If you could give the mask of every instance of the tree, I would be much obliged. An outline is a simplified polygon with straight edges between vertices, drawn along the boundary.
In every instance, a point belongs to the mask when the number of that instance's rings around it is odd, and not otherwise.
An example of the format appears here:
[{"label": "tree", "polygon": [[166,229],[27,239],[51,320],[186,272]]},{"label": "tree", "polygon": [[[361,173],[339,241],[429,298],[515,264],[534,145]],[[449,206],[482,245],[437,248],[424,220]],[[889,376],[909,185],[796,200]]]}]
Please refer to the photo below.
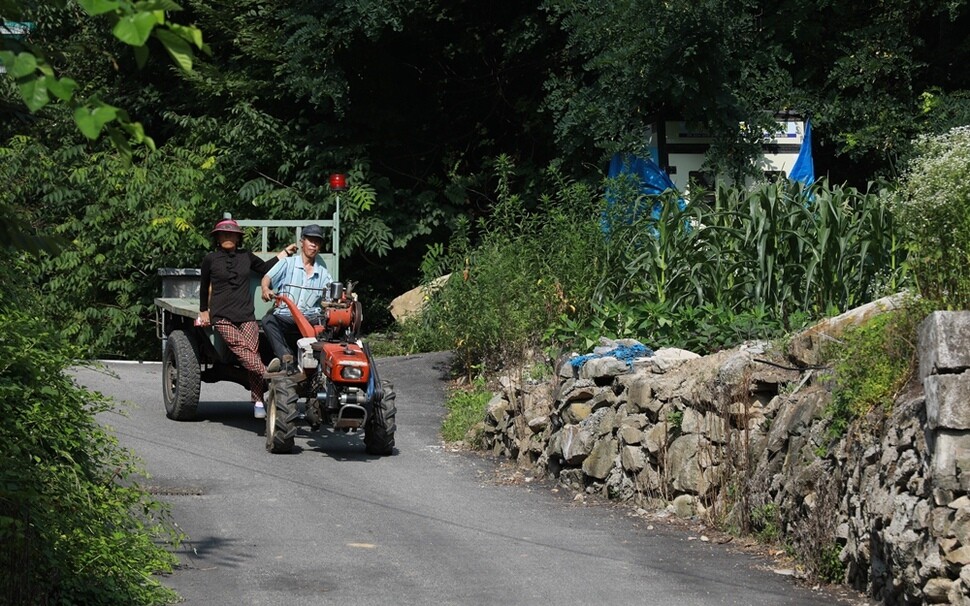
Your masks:
[{"label": "tree", "polygon": [[[759,24],[753,4],[744,0],[708,0],[692,3],[673,3],[624,1],[602,6],[574,0],[547,0],[542,6],[568,36],[560,69],[549,79],[547,104],[556,117],[556,134],[564,153],[579,150],[586,156],[590,147],[605,153],[642,151],[647,145],[650,125],[662,120],[682,120],[707,127],[722,153],[713,160],[735,172],[751,155],[761,130],[772,118],[770,110],[783,108],[777,104],[790,79],[780,65],[784,49],[759,35]],[[752,128],[740,130],[742,122]]]},{"label": "tree", "polygon": [[873,176],[894,174],[899,160],[910,154],[910,141],[920,132],[943,130],[970,116],[966,93],[970,86],[966,57],[970,49],[964,35],[970,16],[963,2],[894,0],[876,5],[839,0],[822,2],[815,0],[704,0],[696,3],[616,2],[598,6],[576,0],[548,0],[542,5],[567,35],[566,61],[550,81],[549,108],[555,112],[557,134],[565,152],[587,145],[595,149],[637,151],[644,143],[646,125],[669,115],[704,125],[718,140],[712,162],[724,166],[741,163],[757,149],[738,127],[740,121],[757,126],[774,111],[793,109],[813,116],[820,164],[837,182],[846,179],[863,186]]},{"label": "tree", "polygon": [[[32,605],[56,603],[114,605],[169,603],[176,595],[151,575],[171,571],[176,561],[166,546],[178,542],[178,534],[168,520],[165,508],[138,485],[136,477],[143,474],[132,457],[97,421],[94,415],[112,409],[114,403],[75,384],[68,371],[85,353],[62,331],[62,324],[47,317],[43,299],[24,277],[34,277],[38,261],[15,246],[0,244],[0,279],[5,284],[0,299],[0,410],[5,421],[0,428],[0,547],[0,603]],[[0,201],[5,222],[16,217],[16,211]]]}]

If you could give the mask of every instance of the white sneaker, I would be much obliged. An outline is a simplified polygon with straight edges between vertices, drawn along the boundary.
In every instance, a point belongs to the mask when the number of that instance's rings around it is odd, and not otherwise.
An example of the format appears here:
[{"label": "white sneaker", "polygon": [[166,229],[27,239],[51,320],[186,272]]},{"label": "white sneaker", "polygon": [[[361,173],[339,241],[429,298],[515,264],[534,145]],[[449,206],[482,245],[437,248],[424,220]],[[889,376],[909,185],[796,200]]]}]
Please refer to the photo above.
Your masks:
[{"label": "white sneaker", "polygon": [[262,419],[266,417],[266,412],[263,403],[258,402],[254,404],[254,417],[257,419]]},{"label": "white sneaker", "polygon": [[273,358],[266,368],[266,372],[278,372],[281,367],[281,362],[279,358]]}]

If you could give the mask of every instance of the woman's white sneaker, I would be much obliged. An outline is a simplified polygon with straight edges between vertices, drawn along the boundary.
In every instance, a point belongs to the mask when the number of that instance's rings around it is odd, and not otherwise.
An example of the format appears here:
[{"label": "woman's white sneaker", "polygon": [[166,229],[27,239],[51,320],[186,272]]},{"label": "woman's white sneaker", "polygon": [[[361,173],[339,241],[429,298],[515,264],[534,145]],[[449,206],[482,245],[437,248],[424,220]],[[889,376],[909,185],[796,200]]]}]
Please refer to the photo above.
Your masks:
[{"label": "woman's white sneaker", "polygon": [[262,402],[256,402],[254,405],[254,417],[257,419],[262,419],[266,417],[266,413],[265,408]]}]

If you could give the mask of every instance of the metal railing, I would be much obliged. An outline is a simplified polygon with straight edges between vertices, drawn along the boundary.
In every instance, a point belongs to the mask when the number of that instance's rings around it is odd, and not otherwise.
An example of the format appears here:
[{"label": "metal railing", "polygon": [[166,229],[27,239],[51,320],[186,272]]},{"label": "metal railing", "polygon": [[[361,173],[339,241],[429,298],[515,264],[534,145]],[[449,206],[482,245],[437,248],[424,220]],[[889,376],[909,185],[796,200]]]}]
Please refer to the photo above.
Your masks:
[{"label": "metal railing", "polygon": [[[303,228],[310,224],[315,224],[325,229],[330,227],[331,235],[331,247],[330,252],[321,251],[319,254],[323,257],[329,272],[335,281],[339,281],[339,258],[340,244],[339,221],[339,198],[336,209],[331,219],[307,220],[236,220],[241,227],[255,227],[260,229],[260,248],[258,252],[269,253],[268,234],[270,228],[294,228],[295,242],[299,244]],[[229,213],[225,213],[223,218],[232,219]]]}]

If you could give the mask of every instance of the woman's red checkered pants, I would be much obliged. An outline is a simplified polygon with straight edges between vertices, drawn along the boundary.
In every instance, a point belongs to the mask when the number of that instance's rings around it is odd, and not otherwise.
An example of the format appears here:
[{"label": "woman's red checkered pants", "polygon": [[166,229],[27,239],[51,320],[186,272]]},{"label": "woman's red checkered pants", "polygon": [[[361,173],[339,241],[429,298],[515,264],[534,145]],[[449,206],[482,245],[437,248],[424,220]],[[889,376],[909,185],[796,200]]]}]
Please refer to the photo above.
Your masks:
[{"label": "woman's red checkered pants", "polygon": [[244,322],[237,326],[225,319],[219,319],[213,325],[214,329],[218,332],[230,349],[237,357],[242,365],[247,371],[251,392],[252,403],[263,401],[263,376],[265,368],[258,351],[259,335],[259,330],[257,322]]}]

